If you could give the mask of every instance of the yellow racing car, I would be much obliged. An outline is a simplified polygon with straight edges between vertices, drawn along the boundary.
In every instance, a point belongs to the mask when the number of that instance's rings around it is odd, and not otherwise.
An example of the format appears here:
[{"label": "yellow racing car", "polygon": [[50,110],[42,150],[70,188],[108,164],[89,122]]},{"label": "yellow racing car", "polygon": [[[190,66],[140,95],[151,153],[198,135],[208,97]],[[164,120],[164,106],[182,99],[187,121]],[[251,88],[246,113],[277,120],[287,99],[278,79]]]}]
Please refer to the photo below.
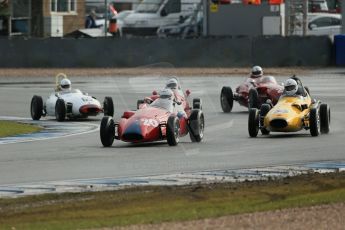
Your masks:
[{"label": "yellow racing car", "polygon": [[273,107],[269,104],[262,104],[260,110],[253,108],[249,110],[248,129],[250,137],[257,137],[259,129],[263,135],[268,135],[272,132],[296,132],[303,129],[310,130],[310,134],[317,137],[320,133],[325,134],[329,133],[330,127],[330,107],[326,104],[324,104],[311,98],[307,91],[304,96],[294,96],[282,95],[275,106]]}]

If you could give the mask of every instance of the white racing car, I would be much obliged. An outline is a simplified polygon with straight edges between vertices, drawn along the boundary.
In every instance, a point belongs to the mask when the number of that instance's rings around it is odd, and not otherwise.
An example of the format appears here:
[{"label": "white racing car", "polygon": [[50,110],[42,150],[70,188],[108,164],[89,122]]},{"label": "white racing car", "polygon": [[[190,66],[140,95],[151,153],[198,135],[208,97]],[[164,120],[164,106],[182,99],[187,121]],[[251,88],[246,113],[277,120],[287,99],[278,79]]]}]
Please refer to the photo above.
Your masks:
[{"label": "white racing car", "polygon": [[[102,112],[107,116],[113,116],[114,112],[114,108],[113,101],[111,97],[105,97],[102,107],[101,103],[94,97],[90,96],[86,93],[83,93],[78,89],[71,90],[70,87],[71,83],[67,78],[65,74],[60,73],[56,77],[56,82],[57,86],[54,93],[52,92],[44,104],[41,96],[34,95],[31,101],[31,116],[33,120],[39,120],[43,116],[55,116],[57,121],[64,121],[66,117],[71,119],[80,118],[86,118],[89,116],[95,116]],[[69,83],[67,90],[63,90],[63,82]],[[63,77],[60,85],[59,82],[59,77]]]}]

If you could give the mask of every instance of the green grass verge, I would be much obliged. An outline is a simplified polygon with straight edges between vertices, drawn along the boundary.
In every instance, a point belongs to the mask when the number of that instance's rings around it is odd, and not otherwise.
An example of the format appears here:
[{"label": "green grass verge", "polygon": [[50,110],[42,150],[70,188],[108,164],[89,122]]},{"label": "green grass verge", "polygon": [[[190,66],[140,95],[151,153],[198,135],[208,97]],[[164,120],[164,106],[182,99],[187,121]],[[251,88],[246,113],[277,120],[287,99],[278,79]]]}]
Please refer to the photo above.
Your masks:
[{"label": "green grass verge", "polygon": [[3,137],[13,136],[22,134],[26,134],[36,132],[41,130],[42,129],[41,127],[28,124],[19,123],[11,121],[0,121],[0,138]]},{"label": "green grass verge", "polygon": [[0,229],[72,229],[95,228],[151,223],[158,223],[166,221],[179,221],[236,214],[296,207],[300,207],[341,202],[345,202],[345,173],[335,173],[333,174],[315,174],[277,180],[258,182],[229,183],[175,187],[144,187],[115,191],[88,193],[75,193],[34,196],[12,199],[0,199]]}]

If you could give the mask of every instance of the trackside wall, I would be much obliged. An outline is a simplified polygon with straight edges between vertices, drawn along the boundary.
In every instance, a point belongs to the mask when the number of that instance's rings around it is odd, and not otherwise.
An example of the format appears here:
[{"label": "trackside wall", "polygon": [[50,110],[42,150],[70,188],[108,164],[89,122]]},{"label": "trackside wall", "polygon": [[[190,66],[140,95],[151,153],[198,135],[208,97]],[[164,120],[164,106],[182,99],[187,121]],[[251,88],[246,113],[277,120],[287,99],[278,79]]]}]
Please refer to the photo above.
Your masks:
[{"label": "trackside wall", "polygon": [[255,64],[274,67],[285,66],[327,66],[333,63],[332,42],[329,37],[278,37],[236,37],[206,38],[181,40],[177,39],[136,38],[130,39],[76,39],[31,39],[27,40],[21,39],[0,39],[0,67],[74,67],[135,67],[160,62],[168,62],[177,67],[236,67],[249,66]]}]

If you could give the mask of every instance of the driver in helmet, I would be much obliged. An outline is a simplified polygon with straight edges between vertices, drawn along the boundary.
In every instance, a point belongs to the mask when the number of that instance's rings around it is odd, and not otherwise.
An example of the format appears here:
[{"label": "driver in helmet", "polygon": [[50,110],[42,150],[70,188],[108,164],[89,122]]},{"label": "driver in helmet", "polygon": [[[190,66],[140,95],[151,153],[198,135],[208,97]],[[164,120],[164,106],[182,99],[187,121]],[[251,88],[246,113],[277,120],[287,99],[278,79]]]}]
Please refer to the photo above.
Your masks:
[{"label": "driver in helmet", "polygon": [[179,89],[179,87],[178,82],[176,78],[172,78],[168,80],[166,84],[166,87],[164,87],[172,90],[177,89]]},{"label": "driver in helmet", "polygon": [[295,79],[291,78],[284,82],[284,90],[283,95],[288,96],[299,96],[306,97],[307,95],[303,87],[304,86],[299,85],[299,84]]},{"label": "driver in helmet", "polygon": [[159,98],[163,99],[167,99],[172,100],[173,98],[173,94],[172,90],[168,89],[170,88],[166,88],[164,89],[159,92]]},{"label": "driver in helmet", "polygon": [[259,66],[253,66],[251,72],[250,78],[257,79],[257,78],[261,78],[263,75],[263,69]]},{"label": "driver in helmet", "polygon": [[71,81],[69,79],[65,78],[63,79],[62,79],[59,86],[59,90],[62,92],[70,92],[71,90]]},{"label": "driver in helmet", "polygon": [[172,78],[168,80],[165,87],[167,89],[171,89],[175,95],[176,98],[183,97],[183,91],[182,93],[181,88],[177,79],[176,78]]}]

